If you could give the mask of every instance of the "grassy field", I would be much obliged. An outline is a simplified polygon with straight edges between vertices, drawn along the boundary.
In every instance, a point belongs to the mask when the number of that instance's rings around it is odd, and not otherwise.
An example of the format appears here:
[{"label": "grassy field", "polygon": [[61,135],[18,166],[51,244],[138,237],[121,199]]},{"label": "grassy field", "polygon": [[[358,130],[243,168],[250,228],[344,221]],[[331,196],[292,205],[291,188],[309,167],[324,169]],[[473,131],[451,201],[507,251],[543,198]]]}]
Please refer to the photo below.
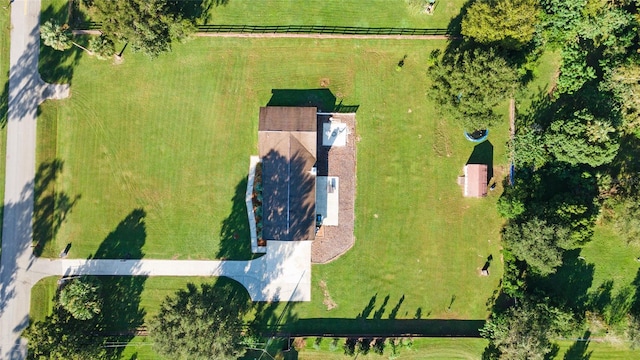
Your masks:
[{"label": "grassy field", "polygon": [[[496,287],[502,270],[499,264],[499,230],[501,222],[493,208],[501,189],[482,200],[463,198],[456,179],[475,147],[464,139],[461,127],[439,114],[429,94],[426,66],[429,50],[446,45],[442,42],[398,41],[357,41],[198,39],[153,62],[128,54],[123,65],[117,66],[83,57],[74,71],[72,98],[42,109],[41,124],[56,118],[56,157],[65,163],[55,189],[71,196],[81,196],[45,253],[52,257],[71,242],[70,257],[86,257],[96,252],[101,243],[117,235],[124,243],[130,235],[117,225],[136,208],[146,212],[144,231],[136,241],[146,258],[212,258],[237,255],[238,242],[231,235],[236,231],[241,239],[247,239],[246,218],[235,194],[242,192],[250,155],[256,153],[258,107],[268,104],[274,89],[318,89],[326,81],[337,102],[358,106],[358,193],[356,203],[356,246],[340,260],[326,266],[314,266],[314,286],[324,279],[339,308],[327,313],[319,294],[311,305],[299,305],[307,316],[354,318],[377,293],[378,307],[389,294],[389,307],[405,295],[400,317],[483,319],[487,314],[485,302]],[[502,176],[507,127],[492,129],[490,140],[494,147],[479,149],[496,160],[496,176]],[[490,254],[496,259],[487,279],[477,274]],[[407,54],[402,72],[395,71],[395,64]],[[313,90],[308,96],[318,96],[324,92]]]},{"label": "grassy field", "polygon": [[379,27],[438,28],[446,28],[452,19],[457,15],[465,0],[454,0],[438,1],[433,16],[421,13],[408,6],[408,0],[373,0],[364,2],[360,0],[333,0],[318,2],[306,2],[303,7],[300,2],[293,0],[264,0],[259,2],[248,0],[229,0],[226,5],[218,6],[211,9],[208,23],[216,24],[273,25],[309,25]]},{"label": "grassy field", "polygon": [[[187,282],[191,282],[195,284],[199,284],[203,282],[211,281],[211,278],[197,277],[182,278],[180,277],[152,277],[148,278],[144,278],[144,291],[138,306],[145,310],[146,316],[148,318],[156,314],[159,309],[161,302],[168,296],[174,294],[177,289],[184,288]],[[52,301],[54,297],[59,277],[53,276],[39,281],[32,289],[31,308],[30,313],[33,320],[38,321],[42,320],[49,315],[53,305]]]},{"label": "grassy field", "polygon": [[[40,107],[38,161],[59,160],[64,164],[53,187],[59,198],[76,199],[55,237],[44,246],[42,255],[55,257],[70,242],[70,257],[118,257],[125,253],[105,252],[104,248],[130,248],[135,257],[189,259],[248,258],[248,233],[243,197],[249,155],[256,154],[258,108],[272,101],[272,90],[305,89],[304,98],[329,110],[336,104],[357,106],[358,150],[355,247],[330,265],[313,265],[312,302],[256,306],[256,310],[273,326],[283,312],[282,326],[291,331],[359,332],[393,330],[441,333],[476,330],[488,315],[488,300],[496,290],[501,274],[499,231],[502,223],[494,208],[501,191],[500,185],[484,199],[465,199],[456,181],[469,157],[484,158],[491,162],[498,181],[506,173],[507,108],[501,108],[506,123],[491,130],[489,142],[477,147],[463,138],[461,126],[440,113],[431,96],[427,72],[430,50],[445,48],[445,41],[372,41],[297,39],[196,39],[153,61],[126,51],[124,64],[115,66],[74,52],[64,55],[43,53],[41,69],[46,80],[72,83],[72,98]],[[184,286],[185,279],[149,279],[142,282],[139,306],[151,315],[166,294]],[[416,26],[391,23],[393,11],[374,21],[364,12],[343,17],[351,19],[347,25],[370,26]],[[459,354],[462,359],[484,347],[482,339],[460,347],[444,342],[437,346],[446,354]],[[292,2],[272,2],[273,6],[283,6],[278,17],[264,18],[262,24],[296,18]],[[213,12],[228,11],[225,20],[241,15],[247,3],[233,0]],[[300,17],[310,21],[341,11],[356,2],[330,2],[326,15]],[[126,354],[144,354],[150,349],[144,338],[135,338]],[[323,281],[337,307],[328,312],[319,282]],[[544,87],[554,66],[541,66],[539,82]],[[493,257],[488,278],[478,274],[489,256]],[[128,220],[136,213],[142,225],[131,229]],[[396,72],[396,64],[406,56],[404,68]],[[310,5],[309,11],[326,11],[319,5]],[[48,10],[59,15],[60,6]],[[371,4],[383,10],[382,1]],[[254,14],[270,13],[253,9]]]},{"label": "grassy field", "polygon": [[582,342],[561,341],[557,343],[560,348],[559,355],[554,358],[556,359],[573,360],[582,360],[586,359],[593,360],[625,360],[638,359],[640,356],[640,350],[632,350],[625,344],[613,344],[605,342],[601,342],[597,341]]},{"label": "grassy field", "polygon": [[57,282],[60,277],[52,276],[41,280],[33,286],[31,294],[30,316],[33,321],[40,321],[44,320],[46,316],[50,315],[54,305],[53,301],[57,288]]},{"label": "grassy field", "polygon": [[[411,348],[401,347],[398,348],[397,359],[415,360],[422,359],[456,359],[460,360],[465,359],[478,359],[482,353],[487,341],[483,339],[445,338],[417,338],[412,340],[413,344]],[[319,345],[314,345],[314,339],[307,339],[305,348],[299,349],[292,349],[284,359],[317,360],[341,360],[353,358],[344,355],[342,347],[344,343],[344,339],[339,339],[332,348],[332,339],[326,338],[321,341]],[[391,356],[391,349],[389,345],[385,345],[383,356],[378,355],[371,351],[366,355],[361,354],[356,357],[359,359],[385,359]]]}]

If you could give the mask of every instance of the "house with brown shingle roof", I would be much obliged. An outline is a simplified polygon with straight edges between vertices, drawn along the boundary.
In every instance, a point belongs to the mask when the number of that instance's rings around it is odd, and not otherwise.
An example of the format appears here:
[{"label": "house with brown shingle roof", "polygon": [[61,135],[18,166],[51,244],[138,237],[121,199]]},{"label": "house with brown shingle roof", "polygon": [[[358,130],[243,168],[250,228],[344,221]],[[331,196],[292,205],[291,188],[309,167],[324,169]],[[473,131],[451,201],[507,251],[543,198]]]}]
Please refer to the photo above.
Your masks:
[{"label": "house with brown shingle roof", "polygon": [[262,236],[264,240],[295,241],[315,239],[316,223],[316,179],[317,141],[317,107],[288,107],[268,106],[260,108],[258,135],[259,156],[262,163]]}]

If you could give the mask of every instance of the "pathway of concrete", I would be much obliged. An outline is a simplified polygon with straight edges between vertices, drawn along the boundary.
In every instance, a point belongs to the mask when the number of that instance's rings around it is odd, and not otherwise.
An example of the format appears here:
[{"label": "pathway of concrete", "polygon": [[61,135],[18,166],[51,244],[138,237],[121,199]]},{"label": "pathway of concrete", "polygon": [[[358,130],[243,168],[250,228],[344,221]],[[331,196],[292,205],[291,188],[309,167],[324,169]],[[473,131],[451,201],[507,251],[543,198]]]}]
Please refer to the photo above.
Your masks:
[{"label": "pathway of concrete", "polygon": [[45,277],[53,275],[66,276],[81,275],[156,276],[224,276],[236,280],[246,288],[253,301],[310,301],[310,293],[311,267],[310,262],[311,242],[270,241],[266,255],[253,260],[242,261],[172,260],[155,260],[151,259],[133,260],[115,259],[111,260],[95,259],[90,260],[78,259],[54,259],[34,258],[27,275],[29,282],[34,283]]},{"label": "pathway of concrete", "polygon": [[52,85],[44,83],[38,74],[40,0],[14,0],[11,5],[11,34],[5,192],[0,267],[0,359],[19,360],[26,358],[26,341],[19,336],[29,323],[31,287],[39,280],[50,275],[82,275],[197,276],[228,276],[238,281],[246,287],[252,299],[258,301],[310,301],[310,242],[271,242],[266,256],[250,261],[182,261],[160,260],[104,260],[40,259],[34,257],[31,249],[32,239],[32,222],[34,202],[34,183],[36,168],[36,121],[38,105],[47,99],[61,99],[69,96],[69,87],[65,85]]}]

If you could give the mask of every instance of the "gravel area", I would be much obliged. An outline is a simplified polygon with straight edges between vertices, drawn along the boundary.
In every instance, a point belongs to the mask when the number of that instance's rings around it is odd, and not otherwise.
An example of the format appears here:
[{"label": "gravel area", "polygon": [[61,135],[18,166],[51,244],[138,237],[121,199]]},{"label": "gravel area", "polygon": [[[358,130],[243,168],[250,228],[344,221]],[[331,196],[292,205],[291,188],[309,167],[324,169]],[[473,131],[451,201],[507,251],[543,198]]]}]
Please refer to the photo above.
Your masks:
[{"label": "gravel area", "polygon": [[[331,116],[349,127],[346,147],[323,147],[321,135],[318,141],[318,163],[317,167],[319,176],[339,176],[339,226],[323,226],[324,236],[318,237],[313,241],[311,257],[312,263],[326,263],[336,259],[350,249],[355,244],[354,229],[354,223],[355,217],[354,213],[355,201],[356,171],[356,141],[357,137],[355,129],[356,122],[355,114],[344,114],[336,113]],[[320,116],[318,126],[320,133],[323,124],[329,122],[329,116]]]}]

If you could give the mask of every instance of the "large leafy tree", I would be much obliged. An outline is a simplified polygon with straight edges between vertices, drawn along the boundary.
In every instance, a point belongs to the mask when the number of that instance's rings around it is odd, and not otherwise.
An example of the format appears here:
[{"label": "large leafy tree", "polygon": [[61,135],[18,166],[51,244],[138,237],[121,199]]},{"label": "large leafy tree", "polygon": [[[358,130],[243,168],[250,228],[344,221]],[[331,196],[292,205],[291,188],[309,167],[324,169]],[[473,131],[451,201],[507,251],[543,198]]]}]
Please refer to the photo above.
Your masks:
[{"label": "large leafy tree", "polygon": [[610,120],[596,117],[586,109],[576,111],[569,116],[553,121],[547,131],[545,142],[551,152],[558,160],[573,164],[586,164],[595,167],[612,162],[617,153],[619,148],[618,136],[615,128]]},{"label": "large leafy tree", "polygon": [[115,54],[115,47],[113,41],[109,38],[103,35],[100,36],[92,37],[89,41],[88,49],[94,54],[95,54],[98,59],[103,60],[109,59],[111,57]]},{"label": "large leafy tree", "polygon": [[72,47],[71,33],[66,25],[61,25],[54,21],[47,21],[41,25],[40,30],[40,35],[45,45],[57,50],[61,51],[69,49]]},{"label": "large leafy tree", "polygon": [[153,339],[154,346],[161,355],[177,359],[236,359],[244,353],[244,349],[241,344],[243,337],[241,333],[242,327],[241,316],[245,310],[246,304],[238,303],[237,294],[233,294],[232,283],[216,287],[204,284],[199,288],[189,282],[186,290],[180,290],[174,296],[170,296],[165,299],[157,316],[153,317],[150,323],[150,335]]},{"label": "large leafy tree", "polygon": [[501,118],[494,112],[494,108],[513,92],[517,85],[518,77],[516,70],[503,58],[491,49],[487,51],[478,49],[471,51],[464,51],[435,64],[429,71],[434,81],[434,95],[451,114],[462,121],[465,128],[468,132],[485,129],[496,123]]},{"label": "large leafy tree", "polygon": [[544,220],[549,224],[555,224],[562,228],[569,229],[568,237],[558,245],[566,250],[575,248],[588,242],[592,235],[596,217],[599,211],[597,202],[598,190],[595,177],[580,167],[558,162],[550,162],[535,170],[531,168],[522,168],[517,171],[513,185],[506,188],[498,203],[498,210],[502,215],[518,224],[522,224],[534,218]]},{"label": "large leafy tree", "polygon": [[71,31],[66,23],[61,25],[55,21],[49,20],[40,26],[40,36],[45,45],[50,47],[55,50],[62,51],[70,49],[73,45],[87,52],[91,55],[93,55],[90,50],[73,41]]},{"label": "large leafy tree", "polygon": [[548,36],[551,40],[560,42],[571,36],[574,30],[583,19],[583,12],[588,0],[540,0],[540,4],[544,10],[544,25],[547,30]]},{"label": "large leafy tree", "polygon": [[566,247],[569,240],[569,230],[560,226],[547,223],[545,220],[534,218],[520,224],[512,222],[506,227],[503,233],[503,241],[514,255],[520,260],[525,262],[537,273],[543,275],[547,275],[555,272],[556,268],[562,264],[562,258],[563,248]]},{"label": "large leafy tree", "polygon": [[92,0],[91,5],[97,15],[97,19],[102,22],[102,31],[109,38],[129,43],[133,50],[142,52],[153,59],[164,52],[170,51],[172,42],[176,40],[181,41],[187,38],[195,29],[193,21],[186,19],[166,0],[130,0],[124,1],[102,0]]},{"label": "large leafy tree", "polygon": [[500,314],[494,314],[481,330],[481,335],[490,341],[490,345],[487,349],[483,358],[512,360],[513,359],[544,360],[553,350],[554,346],[551,342],[551,338],[565,332],[571,326],[572,320],[569,315],[543,302],[537,303],[531,300],[523,300],[519,306],[515,306]]},{"label": "large leafy tree", "polygon": [[64,286],[60,293],[59,298],[60,305],[70,313],[75,318],[79,320],[87,320],[92,318],[101,312],[102,306],[101,283],[93,278],[86,276],[72,280]]},{"label": "large leafy tree", "polygon": [[616,98],[622,113],[625,125],[627,131],[634,132],[640,125],[640,66],[636,60],[619,66],[608,73],[605,81],[602,86],[604,89],[612,91]]},{"label": "large leafy tree", "polygon": [[536,32],[536,28],[540,20],[537,0],[477,0],[469,8],[462,21],[462,34],[473,38],[480,43],[487,44],[496,43],[506,48],[518,50],[528,44],[533,38]]},{"label": "large leafy tree", "polygon": [[28,340],[28,359],[37,359],[74,360],[97,359],[109,359],[109,353],[104,345],[107,338],[102,335],[103,329],[98,317],[88,320],[79,320],[75,318],[67,311],[60,306],[56,304],[51,315],[47,316],[45,320],[31,324],[25,331],[24,335]]},{"label": "large leafy tree", "polygon": [[538,168],[545,164],[549,159],[549,155],[544,146],[544,135],[542,131],[534,127],[523,127],[518,129],[513,139],[509,142],[510,148],[514,155],[514,162],[519,167],[529,167]]},{"label": "large leafy tree", "polygon": [[588,50],[584,49],[579,38],[576,38],[571,41],[567,42],[563,48],[562,53],[562,63],[560,69],[560,74],[557,81],[557,93],[573,94],[578,91],[588,82],[597,78],[596,70],[594,67],[587,64],[587,58],[589,54]]}]

